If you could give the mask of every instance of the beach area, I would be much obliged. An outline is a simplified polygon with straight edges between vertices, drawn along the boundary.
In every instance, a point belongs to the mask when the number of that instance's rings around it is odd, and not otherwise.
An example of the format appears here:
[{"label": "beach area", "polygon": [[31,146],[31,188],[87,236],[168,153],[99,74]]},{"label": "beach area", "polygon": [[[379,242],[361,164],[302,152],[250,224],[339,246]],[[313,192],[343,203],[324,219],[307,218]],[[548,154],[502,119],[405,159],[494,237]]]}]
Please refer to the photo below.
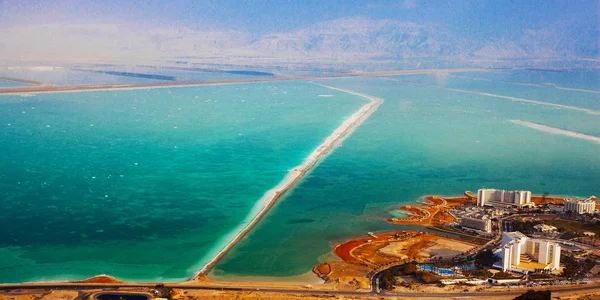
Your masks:
[{"label": "beach area", "polygon": [[394,265],[402,264],[410,261],[425,262],[434,257],[441,258],[447,258],[471,251],[481,246],[480,245],[431,233],[419,232],[411,230],[396,231],[379,233],[371,233],[367,236],[349,240],[335,246],[333,252],[341,261],[331,260],[318,264],[313,268],[313,272],[325,281],[339,289],[366,289],[370,284],[370,277],[378,271]]},{"label": "beach area", "polygon": [[406,216],[398,218],[385,218],[386,221],[392,224],[411,224],[425,226],[441,225],[445,223],[455,222],[456,220],[448,211],[454,207],[461,206],[467,203],[474,203],[474,199],[469,193],[465,193],[465,196],[461,197],[426,196],[420,204],[414,205],[403,205],[399,207],[400,210],[406,212]]}]

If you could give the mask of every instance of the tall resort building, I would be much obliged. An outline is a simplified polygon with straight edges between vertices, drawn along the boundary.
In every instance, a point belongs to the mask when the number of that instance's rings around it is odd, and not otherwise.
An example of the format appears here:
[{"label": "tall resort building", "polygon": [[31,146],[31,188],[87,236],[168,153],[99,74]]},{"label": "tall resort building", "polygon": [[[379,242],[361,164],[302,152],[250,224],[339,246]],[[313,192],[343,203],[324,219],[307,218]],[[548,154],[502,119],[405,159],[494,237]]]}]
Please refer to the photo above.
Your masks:
[{"label": "tall resort building", "polygon": [[504,232],[502,235],[502,245],[497,254],[501,257],[501,263],[494,265],[499,267],[504,271],[513,271],[522,273],[526,273],[541,269],[548,270],[555,270],[559,268],[560,264],[561,247],[558,243],[542,239],[537,239],[529,238],[520,232]]},{"label": "tall resort building", "polygon": [[571,211],[576,213],[579,214],[586,214],[584,213],[594,214],[595,212],[596,201],[589,199],[585,200],[573,199],[566,199],[564,203],[564,211],[567,212]]},{"label": "tall resort building", "polygon": [[511,191],[491,189],[479,189],[478,191],[477,206],[495,206],[502,207],[519,206],[523,206],[532,205],[531,198],[531,191]]}]

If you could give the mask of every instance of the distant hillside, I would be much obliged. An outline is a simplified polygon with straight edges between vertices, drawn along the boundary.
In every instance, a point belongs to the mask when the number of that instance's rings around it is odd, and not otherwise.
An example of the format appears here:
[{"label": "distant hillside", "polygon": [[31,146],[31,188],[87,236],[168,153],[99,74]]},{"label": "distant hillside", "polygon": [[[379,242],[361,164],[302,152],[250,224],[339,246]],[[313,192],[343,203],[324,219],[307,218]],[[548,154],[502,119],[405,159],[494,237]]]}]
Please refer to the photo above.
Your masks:
[{"label": "distant hillside", "polygon": [[278,57],[291,57],[345,59],[349,58],[370,59],[431,58],[453,58],[457,59],[480,58],[506,59],[511,58],[568,58],[580,56],[589,57],[597,57],[599,53],[598,32],[593,28],[582,28],[574,24],[561,23],[551,27],[540,29],[524,29],[519,38],[512,40],[508,39],[490,40],[475,40],[468,37],[459,36],[440,25],[433,24],[425,25],[389,20],[371,20],[363,18],[346,18],[319,23],[307,28],[287,33],[270,34],[253,41],[245,48],[246,52],[253,52],[259,55]]},{"label": "distant hillside", "polygon": [[545,28],[539,29],[524,29],[519,38],[515,40],[497,40],[486,43],[479,49],[473,52],[473,56],[483,57],[504,58],[560,58],[583,57],[598,57],[600,53],[600,34],[596,28],[580,26],[576,23],[561,22]]},{"label": "distant hillside", "polygon": [[482,39],[458,35],[441,24],[420,24],[391,20],[374,20],[357,17],[331,20],[289,32],[274,33],[254,37],[248,32],[224,29],[216,31],[178,27],[150,28],[110,24],[49,24],[41,26],[28,26],[0,29],[0,40],[7,41],[0,49],[0,57],[7,59],[34,59],[95,60],[104,62],[116,59],[127,61],[152,60],[178,57],[201,58],[212,62],[227,63],[239,60],[254,64],[277,61],[294,62],[341,62],[345,63],[410,60],[420,63],[421,59],[432,59],[451,61],[492,61],[506,59],[546,59],[599,58],[599,34],[596,26],[581,25],[576,22],[563,22],[544,28],[530,29],[524,28],[512,38]]},{"label": "distant hillside", "polygon": [[455,56],[464,52],[464,46],[468,41],[463,40],[440,27],[418,25],[413,23],[388,20],[370,20],[362,18],[347,18],[317,24],[311,27],[288,33],[270,34],[259,38],[245,48],[261,55],[280,57],[296,57],[342,59],[350,58],[373,59],[431,57],[442,57]]}]

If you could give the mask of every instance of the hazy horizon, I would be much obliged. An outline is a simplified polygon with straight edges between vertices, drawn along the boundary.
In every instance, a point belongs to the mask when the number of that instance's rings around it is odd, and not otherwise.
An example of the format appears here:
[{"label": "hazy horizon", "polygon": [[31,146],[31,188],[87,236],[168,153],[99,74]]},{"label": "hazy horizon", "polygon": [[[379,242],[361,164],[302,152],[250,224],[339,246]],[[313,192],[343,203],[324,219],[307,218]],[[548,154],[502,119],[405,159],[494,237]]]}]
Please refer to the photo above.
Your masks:
[{"label": "hazy horizon", "polygon": [[556,1],[549,3],[542,1],[504,1],[437,1],[408,0],[404,1],[329,1],[324,3],[315,1],[132,1],[125,3],[117,1],[59,1],[55,2],[33,1],[0,1],[0,38],[5,41],[0,49],[0,57],[7,61],[121,61],[142,62],[181,57],[196,57],[226,59],[247,58],[278,59],[282,61],[372,61],[423,58],[438,58],[455,60],[498,59],[597,59],[599,54],[599,5],[597,1]]}]

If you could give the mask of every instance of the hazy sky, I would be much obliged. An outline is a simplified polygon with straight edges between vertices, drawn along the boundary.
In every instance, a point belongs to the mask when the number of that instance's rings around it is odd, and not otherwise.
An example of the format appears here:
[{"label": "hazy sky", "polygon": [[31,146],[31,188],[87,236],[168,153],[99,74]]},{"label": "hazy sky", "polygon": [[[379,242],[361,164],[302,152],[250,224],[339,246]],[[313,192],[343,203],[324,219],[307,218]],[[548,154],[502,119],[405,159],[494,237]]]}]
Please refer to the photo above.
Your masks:
[{"label": "hazy sky", "polygon": [[[77,55],[93,57],[114,55],[118,52],[127,52],[131,56],[145,55],[149,57],[170,55],[211,54],[210,48],[237,49],[269,33],[285,33],[315,25],[321,22],[343,18],[362,17],[373,20],[388,19],[425,25],[433,25],[479,45],[500,40],[500,49],[505,40],[528,39],[532,36],[547,44],[544,48],[559,47],[576,49],[570,52],[588,56],[597,52],[600,23],[600,1],[596,0],[429,0],[363,0],[269,0],[174,0],[170,1],[146,0],[62,0],[49,1],[23,0],[0,0],[0,57],[30,59],[39,56],[54,58],[61,55],[67,58]],[[575,42],[563,42],[565,37],[574,37]]]},{"label": "hazy sky", "polygon": [[547,0],[497,0],[493,1],[477,0],[437,0],[433,1],[419,0],[394,1],[384,0],[355,1],[349,0],[295,0],[262,1],[222,0],[210,1],[206,0],[170,1],[136,0],[129,1],[117,0],[94,0],[41,1],[14,0],[0,2],[0,19],[3,27],[27,24],[36,24],[52,22],[132,22],[157,26],[184,26],[195,29],[206,29],[225,28],[248,31],[254,35],[277,32],[284,32],[311,25],[320,21],[359,16],[375,19],[383,18],[410,21],[418,23],[433,23],[446,25],[456,32],[478,36],[494,35],[509,36],[523,28],[538,28],[564,20],[585,23],[589,26],[598,26],[600,1],[594,0],[551,1]]}]

